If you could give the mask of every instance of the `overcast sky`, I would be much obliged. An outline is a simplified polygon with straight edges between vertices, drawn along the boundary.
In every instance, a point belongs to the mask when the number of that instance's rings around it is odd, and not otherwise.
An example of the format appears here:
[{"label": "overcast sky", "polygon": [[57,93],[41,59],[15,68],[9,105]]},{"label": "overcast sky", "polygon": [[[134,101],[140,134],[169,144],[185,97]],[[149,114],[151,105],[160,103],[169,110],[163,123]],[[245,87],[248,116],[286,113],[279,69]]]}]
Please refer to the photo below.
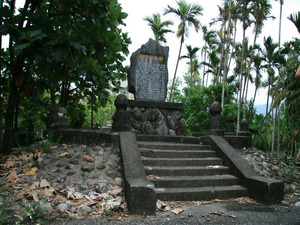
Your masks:
[{"label": "overcast sky", "polygon": [[[129,65],[130,63],[129,59],[131,54],[139,48],[149,40],[149,38],[154,38],[153,34],[147,22],[142,19],[155,13],[163,14],[165,8],[169,5],[175,8],[177,8],[176,0],[119,0],[124,12],[128,13],[128,17],[125,19],[126,27],[122,27],[123,31],[128,32],[133,43],[129,47],[130,53],[124,65]],[[282,35],[281,37],[282,43],[291,40],[295,37],[300,38],[296,28],[287,18],[292,13],[300,12],[300,0],[285,0],[283,6]],[[204,0],[200,1],[192,0],[186,0],[187,2],[200,4],[203,8],[203,16],[199,17],[201,24],[208,26],[212,18],[218,17],[218,5],[222,5],[223,0]],[[271,0],[272,8],[272,15],[276,17],[276,19],[267,21],[264,26],[263,32],[258,39],[258,43],[263,43],[263,37],[271,35],[274,41],[278,42],[279,8],[279,1]],[[174,72],[179,49],[180,41],[176,36],[174,32],[170,34],[166,35],[167,43],[166,45],[170,47],[169,54],[168,68],[169,70],[169,80],[173,79]],[[194,29],[190,28],[189,36],[185,41],[182,51],[182,55],[186,54],[186,49],[185,45],[191,45],[194,47],[201,47],[205,44],[202,39],[202,32],[196,33]],[[255,105],[265,104],[267,97],[267,90],[260,89]],[[187,65],[185,60],[180,60],[177,76],[178,77],[182,78],[184,73],[187,71]],[[174,15],[170,14],[162,17],[163,21],[168,19],[174,21],[174,25],[170,28],[176,32],[179,21]],[[246,36],[250,39],[250,43],[252,44],[253,34],[253,27],[247,30]],[[254,91],[254,86],[252,86],[249,91],[248,98],[253,97]],[[24,0],[17,0],[18,7],[22,7],[24,3]],[[241,41],[242,32],[241,29],[238,33],[237,40]],[[212,28],[217,30],[220,26],[218,25]],[[3,41],[7,43],[7,38]]]},{"label": "overcast sky", "polygon": [[[127,65],[131,64],[129,60],[131,53],[135,51],[148,41],[149,37],[154,38],[153,33],[147,23],[147,22],[142,19],[147,16],[150,16],[155,13],[163,14],[165,8],[169,5],[177,9],[177,5],[175,0],[123,0],[119,0],[124,12],[128,13],[128,17],[125,19],[126,27],[123,27],[123,30],[129,33],[132,43],[129,47],[130,53],[125,63]],[[292,13],[300,12],[300,0],[285,0],[283,7],[282,34],[281,38],[282,42],[292,40],[294,36],[300,38],[296,28],[287,18]],[[272,8],[272,15],[276,17],[276,19],[267,21],[264,26],[263,32],[259,37],[257,42],[262,43],[263,37],[271,35],[274,41],[278,42],[279,10],[279,1],[271,0]],[[187,0],[187,2],[200,4],[204,8],[203,12],[203,16],[199,17],[202,25],[208,26],[212,18],[218,17],[218,5],[222,5],[223,0],[205,0],[199,1]],[[180,44],[180,40],[179,40],[174,33],[166,35],[167,41],[166,45],[170,47],[169,54],[168,68],[169,70],[169,80],[173,79],[174,72]],[[185,45],[191,45],[194,47],[201,47],[205,44],[202,40],[202,32],[196,33],[194,29],[190,28],[189,38],[186,38]],[[267,90],[260,89],[255,105],[265,104],[267,96],[266,97]],[[177,76],[178,77],[182,78],[187,68],[186,60],[180,60]],[[170,28],[176,32],[179,21],[174,15],[170,14],[162,17],[164,21],[168,19],[174,21],[174,25]],[[251,45],[252,44],[253,32],[253,28],[248,28],[246,35],[250,40]],[[248,98],[253,97],[254,91],[254,86],[249,91]],[[242,33],[240,32],[237,37],[240,42],[242,38]],[[182,55],[186,54],[186,48],[184,45],[183,48]],[[218,29],[219,25],[213,28]]]}]

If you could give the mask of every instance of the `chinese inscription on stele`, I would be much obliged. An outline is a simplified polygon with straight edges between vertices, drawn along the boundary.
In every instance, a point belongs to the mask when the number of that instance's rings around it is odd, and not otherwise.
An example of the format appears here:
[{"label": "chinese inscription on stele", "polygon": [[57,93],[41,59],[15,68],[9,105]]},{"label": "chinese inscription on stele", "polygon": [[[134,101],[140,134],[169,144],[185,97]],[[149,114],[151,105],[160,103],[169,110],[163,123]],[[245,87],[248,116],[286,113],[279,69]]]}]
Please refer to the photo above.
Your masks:
[{"label": "chinese inscription on stele", "polygon": [[154,101],[160,101],[164,102],[166,97],[168,77],[167,65],[168,53],[168,47],[162,47],[157,43],[151,39],[150,39],[148,43],[144,45],[137,51],[131,56],[131,65],[128,74],[129,91],[135,94],[135,100]]}]

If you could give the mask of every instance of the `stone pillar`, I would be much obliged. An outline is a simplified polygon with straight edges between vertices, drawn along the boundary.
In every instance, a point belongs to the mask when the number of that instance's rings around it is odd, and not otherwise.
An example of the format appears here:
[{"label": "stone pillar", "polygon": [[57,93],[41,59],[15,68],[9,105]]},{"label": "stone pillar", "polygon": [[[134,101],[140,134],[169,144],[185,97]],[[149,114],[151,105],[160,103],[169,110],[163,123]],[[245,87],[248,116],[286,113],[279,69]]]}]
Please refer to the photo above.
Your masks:
[{"label": "stone pillar", "polygon": [[53,123],[54,125],[54,129],[69,129],[69,127],[67,121],[67,110],[59,105],[55,103],[50,106],[50,123]]},{"label": "stone pillar", "polygon": [[126,131],[130,131],[131,129],[129,117],[129,112],[127,111],[128,101],[127,97],[123,94],[121,94],[117,96],[114,103],[116,107],[116,111],[113,117],[113,122],[111,131],[113,132]]},{"label": "stone pillar", "polygon": [[194,126],[193,132],[193,136],[199,137],[200,136],[201,136],[200,128],[201,130],[199,123],[196,123]]},{"label": "stone pillar", "polygon": [[247,120],[246,119],[242,119],[240,123],[240,133],[239,131],[238,136],[244,136],[251,137],[251,132],[249,130],[249,124]]},{"label": "stone pillar", "polygon": [[221,114],[222,110],[221,106],[219,102],[215,101],[216,102],[213,102],[209,109],[210,115],[210,121],[209,134],[212,135],[218,135],[223,136],[224,134],[224,130],[223,132],[222,127]]},{"label": "stone pillar", "polygon": [[232,115],[231,113],[227,115],[226,118],[226,128],[225,135],[233,135],[235,134],[235,130],[234,123],[235,119],[233,115],[233,113]]}]

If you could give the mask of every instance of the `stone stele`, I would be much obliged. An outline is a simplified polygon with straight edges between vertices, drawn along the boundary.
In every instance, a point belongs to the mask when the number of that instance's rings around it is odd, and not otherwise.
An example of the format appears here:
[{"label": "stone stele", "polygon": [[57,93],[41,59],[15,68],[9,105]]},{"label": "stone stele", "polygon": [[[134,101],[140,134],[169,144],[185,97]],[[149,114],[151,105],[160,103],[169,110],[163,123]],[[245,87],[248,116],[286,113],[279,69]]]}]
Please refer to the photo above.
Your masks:
[{"label": "stone stele", "polygon": [[133,93],[135,97],[135,100],[146,101],[152,101],[165,102],[166,97],[167,93],[168,73],[167,63],[168,61],[169,47],[163,47],[155,41],[150,38],[148,42],[135,52],[131,56],[130,61],[131,61],[129,70],[128,71],[128,86],[129,92]]}]

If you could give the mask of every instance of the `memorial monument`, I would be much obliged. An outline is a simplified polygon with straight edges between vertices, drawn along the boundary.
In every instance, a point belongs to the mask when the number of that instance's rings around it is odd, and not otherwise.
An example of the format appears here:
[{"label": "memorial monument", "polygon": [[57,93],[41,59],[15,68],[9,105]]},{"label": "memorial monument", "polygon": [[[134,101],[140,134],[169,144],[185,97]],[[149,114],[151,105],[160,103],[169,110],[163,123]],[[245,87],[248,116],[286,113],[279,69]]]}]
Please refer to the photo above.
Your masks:
[{"label": "memorial monument", "polygon": [[167,93],[168,73],[167,63],[168,61],[169,47],[163,47],[159,45],[155,40],[149,39],[149,41],[139,49],[133,53],[130,59],[131,64],[128,73],[128,86],[129,92],[133,93],[135,97],[135,100],[142,100],[157,101],[164,102],[166,98]]},{"label": "memorial monument", "polygon": [[124,131],[132,131],[139,134],[156,135],[186,135],[187,131],[184,119],[182,117],[182,112],[184,108],[184,105],[180,103],[170,103],[165,101],[167,93],[168,73],[168,67],[167,67],[169,51],[169,47],[160,46],[156,41],[149,39],[149,41],[132,54],[130,61],[131,63],[128,72],[128,91],[134,94],[135,100],[126,100],[124,95],[116,99],[115,103],[117,110],[113,118],[112,130],[113,132]]}]

